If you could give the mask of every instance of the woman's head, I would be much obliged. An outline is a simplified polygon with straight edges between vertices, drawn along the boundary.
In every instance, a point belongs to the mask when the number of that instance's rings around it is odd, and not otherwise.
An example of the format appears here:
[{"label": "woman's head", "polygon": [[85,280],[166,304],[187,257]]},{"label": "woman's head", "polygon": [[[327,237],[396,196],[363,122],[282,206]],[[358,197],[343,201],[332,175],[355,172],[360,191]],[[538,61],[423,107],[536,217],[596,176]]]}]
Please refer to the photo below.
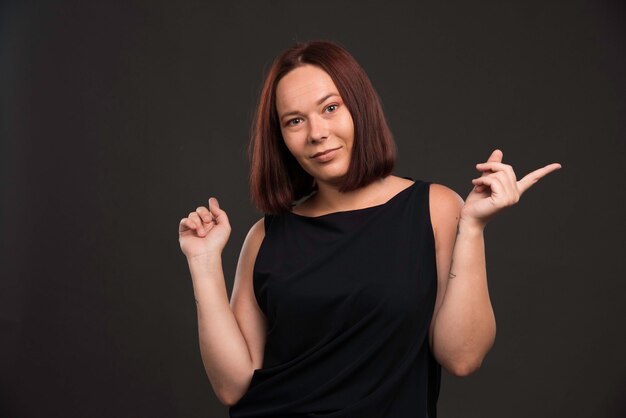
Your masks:
[{"label": "woman's head", "polygon": [[[282,138],[292,156],[304,171],[314,178],[318,187],[322,184],[330,184],[334,187],[340,187],[349,169],[354,139],[354,123],[351,115],[331,77],[322,68],[309,64],[305,64],[290,71],[278,82],[275,95],[275,107]],[[316,157],[318,153],[329,152],[322,156]]]},{"label": "woman's head", "polygon": [[[267,213],[279,213],[290,209],[292,203],[315,190],[314,179],[328,181],[339,179],[338,190],[345,192],[357,189],[391,173],[395,162],[396,148],[383,114],[379,98],[363,69],[345,49],[334,43],[323,40],[293,45],[276,58],[265,80],[255,117],[248,151],[251,163],[250,184],[252,200],[259,209]],[[333,161],[324,162],[310,158],[314,153],[338,147]]]}]

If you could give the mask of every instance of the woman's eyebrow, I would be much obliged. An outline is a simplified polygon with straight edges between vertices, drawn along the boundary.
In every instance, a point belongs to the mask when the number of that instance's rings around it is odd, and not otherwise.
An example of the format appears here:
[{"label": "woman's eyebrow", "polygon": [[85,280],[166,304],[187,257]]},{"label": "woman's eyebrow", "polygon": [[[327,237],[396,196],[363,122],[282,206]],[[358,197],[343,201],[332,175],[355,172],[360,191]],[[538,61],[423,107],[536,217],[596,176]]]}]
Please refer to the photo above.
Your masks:
[{"label": "woman's eyebrow", "polygon": [[333,96],[340,96],[336,93],[328,93],[328,94],[321,98],[316,104],[319,105],[323,103],[324,101]]},{"label": "woman's eyebrow", "polygon": [[[329,93],[324,95],[321,99],[316,102],[316,106],[321,104],[329,98],[335,96],[339,96],[339,94],[337,93]],[[294,115],[301,114],[301,112],[296,110],[297,111],[292,111],[285,113],[279,117],[281,118],[279,119],[283,119],[284,117]]]}]

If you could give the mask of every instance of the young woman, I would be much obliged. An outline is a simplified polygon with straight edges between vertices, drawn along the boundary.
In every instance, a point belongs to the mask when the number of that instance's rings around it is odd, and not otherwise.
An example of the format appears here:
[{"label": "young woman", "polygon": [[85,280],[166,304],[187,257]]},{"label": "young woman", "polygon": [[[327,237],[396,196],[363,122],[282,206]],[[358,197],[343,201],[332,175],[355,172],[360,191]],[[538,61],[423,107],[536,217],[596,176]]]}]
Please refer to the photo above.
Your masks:
[{"label": "young woman", "polygon": [[294,45],[275,59],[262,90],[249,149],[251,164],[250,184],[252,200],[265,215],[250,228],[242,248],[229,304],[220,257],[231,231],[227,214],[214,197],[181,220],[179,230],[181,248],[188,260],[197,304],[200,347],[205,369],[218,398],[230,408],[230,417],[385,417],[402,418],[435,417],[441,367],[456,376],[466,376],[479,368],[495,337],[495,321],[487,287],[483,229],[495,213],[516,203],[524,191],[561,165],[552,163],[517,180],[512,167],[502,163],[503,152],[495,149],[486,161],[475,166],[482,175],[472,180],[473,187],[465,201],[451,189],[440,184],[391,175],[397,152],[377,95],[364,71],[346,50],[333,42],[318,41]]}]

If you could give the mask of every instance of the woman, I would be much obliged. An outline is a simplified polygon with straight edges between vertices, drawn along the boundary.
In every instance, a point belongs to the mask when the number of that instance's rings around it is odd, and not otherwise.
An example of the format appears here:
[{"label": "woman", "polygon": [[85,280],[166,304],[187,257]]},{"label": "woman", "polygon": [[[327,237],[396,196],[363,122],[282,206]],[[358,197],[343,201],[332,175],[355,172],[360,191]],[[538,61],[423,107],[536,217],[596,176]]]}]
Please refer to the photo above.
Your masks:
[{"label": "woman", "polygon": [[220,257],[231,231],[228,217],[215,198],[209,198],[209,208],[201,206],[179,222],[180,246],[187,257],[197,302],[200,346],[205,369],[218,398],[230,408],[230,417],[435,417],[441,367],[456,376],[466,376],[478,368],[495,339],[495,320],[487,288],[483,229],[494,214],[518,201],[521,194],[542,177],[561,166],[555,162],[516,180],[512,167],[502,163],[502,151],[494,150],[486,162],[475,166],[482,175],[472,181],[473,187],[465,201],[451,189],[439,184],[391,175],[396,151],[376,93],[364,71],[347,51],[335,43],[318,41],[294,45],[276,59],[266,78],[257,111],[250,146],[252,199],[265,216],[251,227],[241,251],[229,306]]}]

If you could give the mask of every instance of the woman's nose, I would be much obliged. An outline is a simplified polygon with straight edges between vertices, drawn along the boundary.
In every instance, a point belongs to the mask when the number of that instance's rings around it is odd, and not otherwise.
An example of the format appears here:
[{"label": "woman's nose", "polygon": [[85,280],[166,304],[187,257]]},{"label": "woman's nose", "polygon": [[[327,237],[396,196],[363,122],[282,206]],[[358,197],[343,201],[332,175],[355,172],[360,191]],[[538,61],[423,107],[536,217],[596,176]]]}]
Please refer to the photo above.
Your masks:
[{"label": "woman's nose", "polygon": [[328,135],[329,130],[328,123],[323,117],[319,116],[314,116],[309,119],[309,136],[311,141],[320,141],[326,139]]}]

